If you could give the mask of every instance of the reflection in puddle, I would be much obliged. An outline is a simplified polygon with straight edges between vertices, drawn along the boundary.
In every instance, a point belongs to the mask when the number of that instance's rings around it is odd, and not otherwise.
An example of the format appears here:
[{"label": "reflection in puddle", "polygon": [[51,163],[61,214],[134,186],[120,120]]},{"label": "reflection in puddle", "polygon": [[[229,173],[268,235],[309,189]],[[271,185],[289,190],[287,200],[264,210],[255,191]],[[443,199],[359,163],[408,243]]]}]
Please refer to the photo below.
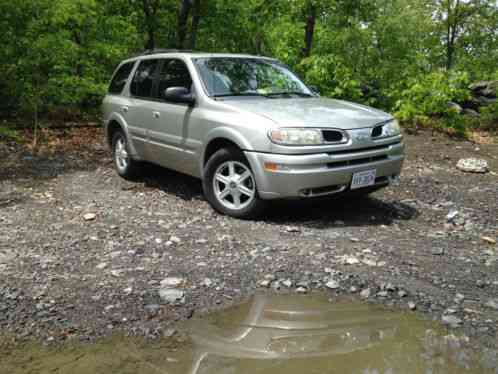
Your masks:
[{"label": "reflection in puddle", "polygon": [[256,295],[249,302],[209,316],[184,322],[177,328],[191,337],[184,343],[164,341],[159,344],[138,344],[128,339],[112,340],[106,343],[66,348],[62,351],[50,352],[34,349],[12,352],[5,357],[0,356],[0,373],[121,373],[165,373],[213,374],[250,373],[354,373],[365,374],[404,373],[498,373],[495,356],[483,354],[473,355],[465,339],[441,333],[430,324],[417,318],[412,314],[388,311],[384,309],[350,301],[331,302],[324,296],[270,296]]}]

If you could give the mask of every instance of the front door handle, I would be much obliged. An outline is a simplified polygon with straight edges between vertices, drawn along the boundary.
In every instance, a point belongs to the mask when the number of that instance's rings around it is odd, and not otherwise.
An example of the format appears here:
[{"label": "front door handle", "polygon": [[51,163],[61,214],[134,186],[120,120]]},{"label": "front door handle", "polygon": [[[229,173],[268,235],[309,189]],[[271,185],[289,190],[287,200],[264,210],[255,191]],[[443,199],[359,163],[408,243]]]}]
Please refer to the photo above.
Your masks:
[{"label": "front door handle", "polygon": [[160,113],[156,111],[155,111],[152,113],[154,118],[160,118]]},{"label": "front door handle", "polygon": [[123,106],[122,109],[123,112],[126,113],[127,113],[129,109],[128,106]]}]

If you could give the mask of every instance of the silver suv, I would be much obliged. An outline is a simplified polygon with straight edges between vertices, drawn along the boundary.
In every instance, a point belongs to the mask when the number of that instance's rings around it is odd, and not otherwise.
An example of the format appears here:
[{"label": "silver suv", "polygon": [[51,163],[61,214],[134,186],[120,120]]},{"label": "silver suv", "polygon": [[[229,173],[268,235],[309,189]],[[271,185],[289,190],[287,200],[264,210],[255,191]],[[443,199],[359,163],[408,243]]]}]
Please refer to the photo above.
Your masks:
[{"label": "silver suv", "polygon": [[268,199],[307,198],[330,195],[342,192],[369,193],[387,185],[399,176],[404,158],[404,147],[398,123],[391,115],[372,108],[349,102],[323,98],[309,88],[286,66],[275,59],[246,55],[191,53],[168,51],[151,51],[122,62],[116,70],[103,103],[104,122],[106,135],[113,152],[117,172],[124,178],[134,178],[140,171],[140,161],[147,161],[202,179],[205,197],[218,212],[240,218],[254,217],[262,211]]}]

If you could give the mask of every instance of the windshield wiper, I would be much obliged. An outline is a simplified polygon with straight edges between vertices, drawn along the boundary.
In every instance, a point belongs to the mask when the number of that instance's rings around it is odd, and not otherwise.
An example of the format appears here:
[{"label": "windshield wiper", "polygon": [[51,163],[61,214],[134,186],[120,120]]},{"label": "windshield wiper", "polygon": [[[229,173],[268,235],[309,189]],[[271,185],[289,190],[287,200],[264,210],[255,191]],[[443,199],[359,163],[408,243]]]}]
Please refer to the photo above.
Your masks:
[{"label": "windshield wiper", "polygon": [[315,95],[306,93],[305,92],[295,91],[286,91],[282,92],[273,92],[266,94],[269,96],[289,96],[294,95],[302,97],[315,97]]},{"label": "windshield wiper", "polygon": [[256,96],[269,98],[267,94],[265,94],[254,92],[233,92],[235,93],[221,94],[216,94],[212,96],[215,98],[229,97],[242,96]]}]

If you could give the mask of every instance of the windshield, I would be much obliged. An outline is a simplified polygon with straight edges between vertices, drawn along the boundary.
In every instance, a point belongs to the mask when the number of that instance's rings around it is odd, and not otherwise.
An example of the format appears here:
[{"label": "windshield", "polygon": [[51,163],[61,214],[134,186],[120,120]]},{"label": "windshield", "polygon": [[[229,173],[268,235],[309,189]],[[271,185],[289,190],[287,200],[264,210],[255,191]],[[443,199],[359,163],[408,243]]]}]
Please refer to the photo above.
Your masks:
[{"label": "windshield", "polygon": [[208,58],[197,58],[193,59],[198,69],[209,96],[219,97],[228,96],[253,96],[292,95],[306,97],[315,96],[297,76],[293,73],[285,66],[277,61],[254,58],[220,57],[210,57]]}]

